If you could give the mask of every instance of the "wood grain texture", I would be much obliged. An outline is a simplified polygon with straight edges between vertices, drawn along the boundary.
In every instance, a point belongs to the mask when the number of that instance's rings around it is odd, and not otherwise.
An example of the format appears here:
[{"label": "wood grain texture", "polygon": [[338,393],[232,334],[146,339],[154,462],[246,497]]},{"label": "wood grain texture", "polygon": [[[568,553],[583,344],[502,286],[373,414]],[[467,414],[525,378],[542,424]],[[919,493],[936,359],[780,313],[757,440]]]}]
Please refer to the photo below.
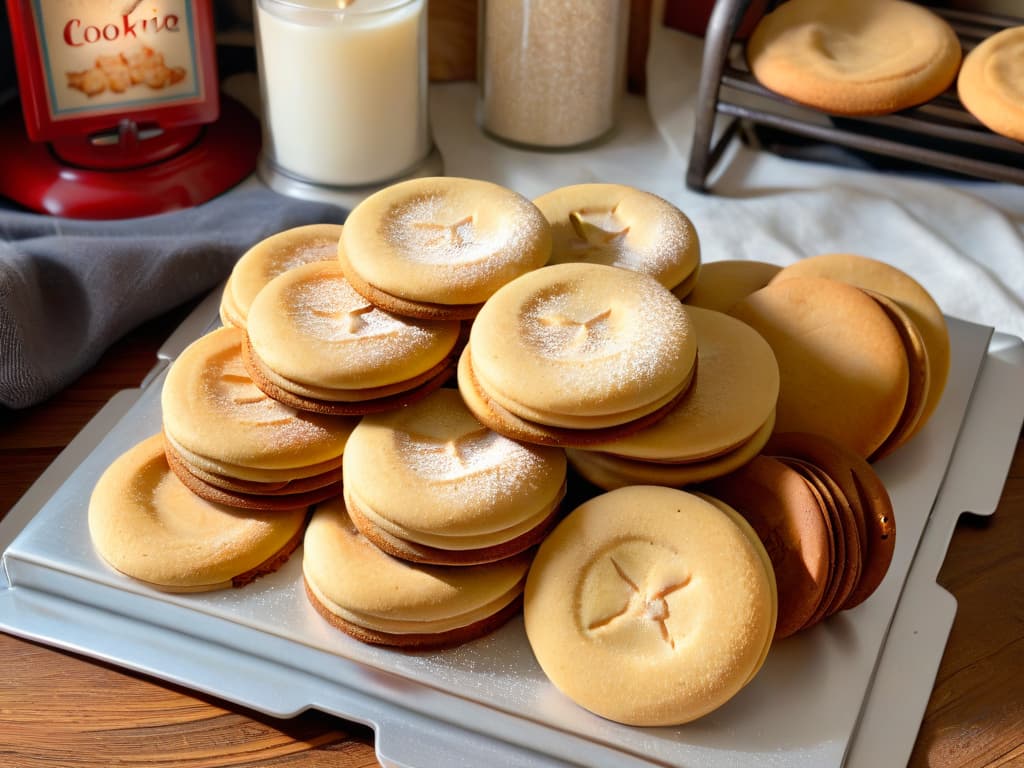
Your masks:
[{"label": "wood grain texture", "polygon": [[429,75],[433,81],[475,80],[476,74],[477,0],[430,0],[428,7]]}]

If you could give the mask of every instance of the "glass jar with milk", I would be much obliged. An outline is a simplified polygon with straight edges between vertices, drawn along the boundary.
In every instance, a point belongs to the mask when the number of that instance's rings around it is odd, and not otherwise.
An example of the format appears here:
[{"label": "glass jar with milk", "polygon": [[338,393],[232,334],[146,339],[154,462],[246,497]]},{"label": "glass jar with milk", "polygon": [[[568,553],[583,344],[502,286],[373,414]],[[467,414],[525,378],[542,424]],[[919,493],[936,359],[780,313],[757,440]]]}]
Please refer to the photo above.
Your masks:
[{"label": "glass jar with milk", "polygon": [[257,49],[264,125],[264,147],[260,170],[262,179],[279,191],[315,199],[319,188],[371,188],[411,174],[422,167],[432,148],[428,121],[426,0],[256,0]]}]

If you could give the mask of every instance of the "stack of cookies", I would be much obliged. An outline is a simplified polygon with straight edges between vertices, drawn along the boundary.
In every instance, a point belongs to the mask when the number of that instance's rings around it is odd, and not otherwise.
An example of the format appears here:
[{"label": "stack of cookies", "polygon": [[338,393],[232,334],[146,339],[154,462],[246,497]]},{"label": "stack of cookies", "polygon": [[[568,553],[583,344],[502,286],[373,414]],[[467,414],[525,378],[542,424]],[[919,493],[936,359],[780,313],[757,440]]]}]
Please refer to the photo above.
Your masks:
[{"label": "stack of cookies", "polygon": [[454,372],[456,348],[461,333],[458,320],[433,320],[402,317],[377,308],[352,289],[337,261],[307,264],[288,271],[271,280],[257,295],[250,310],[243,357],[247,371],[262,391],[275,400],[301,410],[336,415],[357,415],[393,409],[420,399],[441,386]]},{"label": "stack of cookies", "polygon": [[839,611],[856,607],[875,591],[887,571],[895,546],[895,526],[892,506],[887,492],[868,462],[845,447],[819,435],[804,433],[778,433],[772,438],[764,453],[737,471],[701,486],[706,492],[736,509],[752,526],[767,549],[778,585],[779,607],[775,636],[779,639],[811,627]]},{"label": "stack of cookies", "polygon": [[[916,433],[938,403],[950,359],[943,318],[925,291],[901,271],[861,257],[823,255],[784,269],[751,261],[702,264],[697,238],[687,217],[658,197],[618,185],[575,185],[529,200],[497,185],[466,179],[420,179],[388,187],[354,208],[344,228],[322,225],[292,229],[257,244],[240,259],[221,296],[225,326],[195,341],[171,366],[162,391],[163,431],[117,460],[96,486],[89,512],[96,550],[116,569],[162,589],[195,590],[242,584],[279,566],[303,536],[303,577],[309,603],[332,625],[364,642],[421,650],[463,643],[503,624],[525,600],[528,637],[542,666],[559,688],[588,709],[625,723],[683,723],[718,707],[755,676],[772,642],[858,604],[878,586],[892,556],[894,530],[888,497],[865,459],[885,455]],[[559,525],[569,461],[586,481],[610,492],[586,503]],[[615,688],[595,687],[587,673],[597,663]],[[698,484],[705,496],[665,488]],[[675,643],[685,633],[707,642]]]},{"label": "stack of cookies", "polygon": [[948,375],[950,356],[948,329],[939,307],[919,283],[890,264],[850,254],[830,254],[804,259],[778,272],[767,285],[733,305],[729,312],[759,332],[770,344],[778,361],[781,377],[776,430],[818,433],[844,444],[859,455],[873,461],[885,457],[920,431],[938,404]]},{"label": "stack of cookies", "polygon": [[665,416],[690,387],[696,364],[697,341],[687,312],[672,293],[650,276],[599,264],[567,263],[544,267],[514,280],[495,293],[479,313],[459,362],[459,389],[476,418],[497,432],[518,440],[556,446],[586,445],[630,433]]},{"label": "stack of cookies", "polygon": [[653,484],[682,487],[731,472],[758,454],[772,433],[779,390],[779,370],[771,348],[758,333],[740,321],[716,311],[693,307],[687,310],[697,339],[699,363],[692,385],[661,420],[636,432],[567,452],[572,465],[585,479],[605,490],[636,484]]},{"label": "stack of cookies", "polygon": [[168,462],[183,483],[204,499],[244,509],[274,510],[306,507],[340,492],[342,451],[356,421],[298,411],[269,397],[257,387],[242,365],[243,331],[233,328],[222,328],[205,335],[189,346],[170,366],[162,392],[163,433]]},{"label": "stack of cookies", "polygon": [[[560,501],[565,494],[566,462],[563,450],[517,443],[484,427],[469,413],[455,389],[441,389],[415,405],[385,414],[365,416],[353,432],[344,453],[344,497],[319,506],[306,533],[303,564],[307,593],[314,606],[332,625],[365,642],[420,649],[450,646],[493,630],[517,610],[534,546],[544,538],[556,520]],[[363,577],[352,576],[360,568]]]}]

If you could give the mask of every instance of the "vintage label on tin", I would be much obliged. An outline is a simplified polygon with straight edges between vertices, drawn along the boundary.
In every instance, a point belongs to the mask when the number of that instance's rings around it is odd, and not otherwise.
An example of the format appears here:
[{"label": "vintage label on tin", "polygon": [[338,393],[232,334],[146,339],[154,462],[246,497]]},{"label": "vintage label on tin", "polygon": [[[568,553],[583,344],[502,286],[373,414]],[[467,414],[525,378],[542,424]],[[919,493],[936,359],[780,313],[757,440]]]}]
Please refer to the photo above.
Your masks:
[{"label": "vintage label on tin", "polygon": [[193,4],[185,0],[32,0],[47,86],[50,119],[61,120],[133,109],[146,109],[201,99],[201,76]]}]

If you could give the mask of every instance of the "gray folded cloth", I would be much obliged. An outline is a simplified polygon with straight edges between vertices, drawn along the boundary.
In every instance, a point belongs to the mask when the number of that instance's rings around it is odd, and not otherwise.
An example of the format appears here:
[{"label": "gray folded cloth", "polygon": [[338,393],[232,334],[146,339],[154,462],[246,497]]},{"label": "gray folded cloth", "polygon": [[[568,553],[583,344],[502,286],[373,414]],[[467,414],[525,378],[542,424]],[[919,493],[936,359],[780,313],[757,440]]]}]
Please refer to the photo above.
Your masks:
[{"label": "gray folded cloth", "polygon": [[253,244],[275,232],[306,223],[341,223],[346,212],[334,206],[290,199],[261,188],[241,187],[197,207],[149,217],[116,221],[79,221],[0,209],[0,403],[10,408],[24,408],[54,395],[94,364],[107,347],[134,327],[206,292],[225,279],[235,261]]}]

